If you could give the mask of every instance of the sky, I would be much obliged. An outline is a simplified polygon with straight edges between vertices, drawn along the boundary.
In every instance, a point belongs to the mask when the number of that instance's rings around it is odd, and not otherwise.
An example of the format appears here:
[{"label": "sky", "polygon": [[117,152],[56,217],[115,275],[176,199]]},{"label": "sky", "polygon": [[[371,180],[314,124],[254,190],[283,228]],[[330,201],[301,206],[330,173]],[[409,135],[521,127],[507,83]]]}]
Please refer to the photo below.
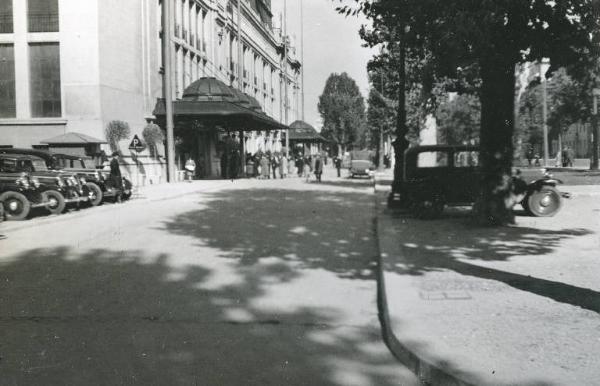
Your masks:
[{"label": "sky", "polygon": [[[347,72],[357,83],[365,100],[368,94],[368,83],[366,65],[377,50],[362,47],[362,42],[358,34],[361,24],[368,24],[367,19],[355,17],[345,17],[336,13],[335,8],[341,2],[330,0],[287,0],[287,33],[294,39],[295,35],[297,57],[300,58],[300,3],[303,7],[304,33],[304,75],[305,121],[312,125],[320,132],[321,122],[317,107],[318,99],[322,92],[328,77],[331,73],[338,73]],[[272,0],[272,9],[275,24],[279,25],[279,15],[283,13],[284,0]]]}]

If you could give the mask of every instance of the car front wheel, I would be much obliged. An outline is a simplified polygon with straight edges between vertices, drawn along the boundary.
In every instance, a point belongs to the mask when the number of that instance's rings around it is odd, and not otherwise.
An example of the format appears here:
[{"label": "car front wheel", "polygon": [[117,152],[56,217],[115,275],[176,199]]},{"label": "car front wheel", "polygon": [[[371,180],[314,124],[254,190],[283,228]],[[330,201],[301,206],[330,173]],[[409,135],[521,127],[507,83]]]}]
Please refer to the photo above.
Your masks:
[{"label": "car front wheel", "polygon": [[86,184],[89,189],[90,193],[90,196],[89,205],[93,206],[97,206],[101,204],[102,203],[103,195],[101,188],[96,184],[91,182],[87,182]]},{"label": "car front wheel", "polygon": [[28,216],[31,209],[31,204],[28,200],[23,194],[16,192],[6,192],[0,195],[0,203],[2,203],[4,210],[4,214],[7,220],[12,221],[17,221],[24,220]]},{"label": "car front wheel", "polygon": [[550,217],[555,215],[560,210],[562,203],[560,194],[557,189],[551,186],[543,186],[539,189],[531,193],[525,198],[526,204],[524,206],[528,212],[537,217]]},{"label": "car front wheel", "polygon": [[58,214],[62,213],[65,209],[66,204],[63,196],[60,192],[53,190],[49,190],[42,193],[43,199],[46,204],[45,209],[51,214]]}]

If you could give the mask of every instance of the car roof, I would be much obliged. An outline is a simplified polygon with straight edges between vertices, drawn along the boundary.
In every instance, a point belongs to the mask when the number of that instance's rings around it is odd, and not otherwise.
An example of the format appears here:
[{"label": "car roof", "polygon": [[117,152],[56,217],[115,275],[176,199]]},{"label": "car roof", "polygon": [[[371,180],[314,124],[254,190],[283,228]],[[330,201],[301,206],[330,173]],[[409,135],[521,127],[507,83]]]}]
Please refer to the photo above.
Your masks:
[{"label": "car roof", "polygon": [[21,160],[42,160],[43,162],[43,159],[39,157],[31,155],[19,154],[1,154],[0,152],[0,157],[6,159],[6,158],[10,159]]},{"label": "car roof", "polygon": [[61,153],[53,153],[51,154],[57,157],[57,158],[73,160],[78,160],[93,159],[90,157],[78,156]]},{"label": "car roof", "polygon": [[45,159],[52,158],[52,154],[49,151],[37,149],[17,148],[2,148],[1,150],[0,148],[0,153],[9,154],[20,154],[34,156],[39,157]]}]

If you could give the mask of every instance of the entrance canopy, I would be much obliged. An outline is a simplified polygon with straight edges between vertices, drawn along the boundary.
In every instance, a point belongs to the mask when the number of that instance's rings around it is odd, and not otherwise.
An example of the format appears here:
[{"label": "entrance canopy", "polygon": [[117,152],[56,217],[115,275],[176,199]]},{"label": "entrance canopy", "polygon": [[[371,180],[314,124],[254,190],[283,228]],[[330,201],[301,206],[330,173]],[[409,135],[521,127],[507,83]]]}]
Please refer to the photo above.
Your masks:
[{"label": "entrance canopy", "polygon": [[289,136],[289,140],[293,142],[304,143],[319,143],[328,142],[325,138],[320,135],[313,126],[301,120],[296,120],[290,125]]},{"label": "entrance canopy", "polygon": [[[215,78],[203,78],[199,79],[191,84],[185,89],[182,99],[173,102],[173,113],[175,126],[193,124],[198,128],[208,128],[218,126],[233,130],[249,131],[256,130],[284,130],[289,128],[261,112],[260,105],[255,99],[226,85]],[[164,119],[166,114],[165,103],[164,99],[158,99],[153,114],[159,119]]]}]

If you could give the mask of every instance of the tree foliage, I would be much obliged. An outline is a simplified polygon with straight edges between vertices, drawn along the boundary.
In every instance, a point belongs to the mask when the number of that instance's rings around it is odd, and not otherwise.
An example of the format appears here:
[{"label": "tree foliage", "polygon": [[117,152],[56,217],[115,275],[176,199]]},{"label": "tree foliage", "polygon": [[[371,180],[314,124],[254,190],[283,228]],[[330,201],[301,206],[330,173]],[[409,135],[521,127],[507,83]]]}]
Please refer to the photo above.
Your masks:
[{"label": "tree foliage", "polygon": [[479,99],[476,95],[466,93],[457,95],[451,94],[438,106],[436,113],[436,119],[438,127],[438,143],[453,145],[470,144],[475,144],[479,142],[479,131],[481,115],[481,107]]},{"label": "tree foliage", "polygon": [[[426,59],[427,69],[437,77],[457,77],[459,68],[478,67],[481,80],[481,120],[480,135],[482,172],[481,194],[474,207],[476,217],[481,223],[502,224],[513,222],[514,218],[510,210],[512,189],[510,176],[513,156],[513,132],[515,84],[515,64],[549,57],[552,63],[551,72],[559,67],[576,65],[595,52],[594,42],[600,33],[599,2],[595,0],[530,0],[526,1],[504,0],[445,0],[442,5],[438,0],[356,0],[338,7],[338,11],[347,15],[361,12],[373,22],[368,34],[361,30],[368,44],[384,41],[388,45],[401,45],[407,57]],[[401,75],[410,78],[404,70]],[[406,119],[399,113],[399,119]]]},{"label": "tree foliage", "polygon": [[113,120],[108,123],[105,131],[105,135],[110,147],[113,152],[120,150],[119,145],[119,141],[124,140],[129,138],[131,130],[128,123],[124,121],[117,120]]},{"label": "tree foliage", "polygon": [[150,153],[150,157],[156,157],[158,154],[158,150],[157,145],[163,142],[165,138],[163,131],[161,130],[159,126],[153,123],[149,123],[143,128],[142,135]]},{"label": "tree foliage", "polygon": [[366,120],[364,100],[355,81],[344,72],[340,74],[332,73],[327,80],[323,92],[319,98],[318,109],[323,121],[323,127],[322,134],[327,138],[332,140],[342,148],[355,143],[360,139],[365,129]]}]

